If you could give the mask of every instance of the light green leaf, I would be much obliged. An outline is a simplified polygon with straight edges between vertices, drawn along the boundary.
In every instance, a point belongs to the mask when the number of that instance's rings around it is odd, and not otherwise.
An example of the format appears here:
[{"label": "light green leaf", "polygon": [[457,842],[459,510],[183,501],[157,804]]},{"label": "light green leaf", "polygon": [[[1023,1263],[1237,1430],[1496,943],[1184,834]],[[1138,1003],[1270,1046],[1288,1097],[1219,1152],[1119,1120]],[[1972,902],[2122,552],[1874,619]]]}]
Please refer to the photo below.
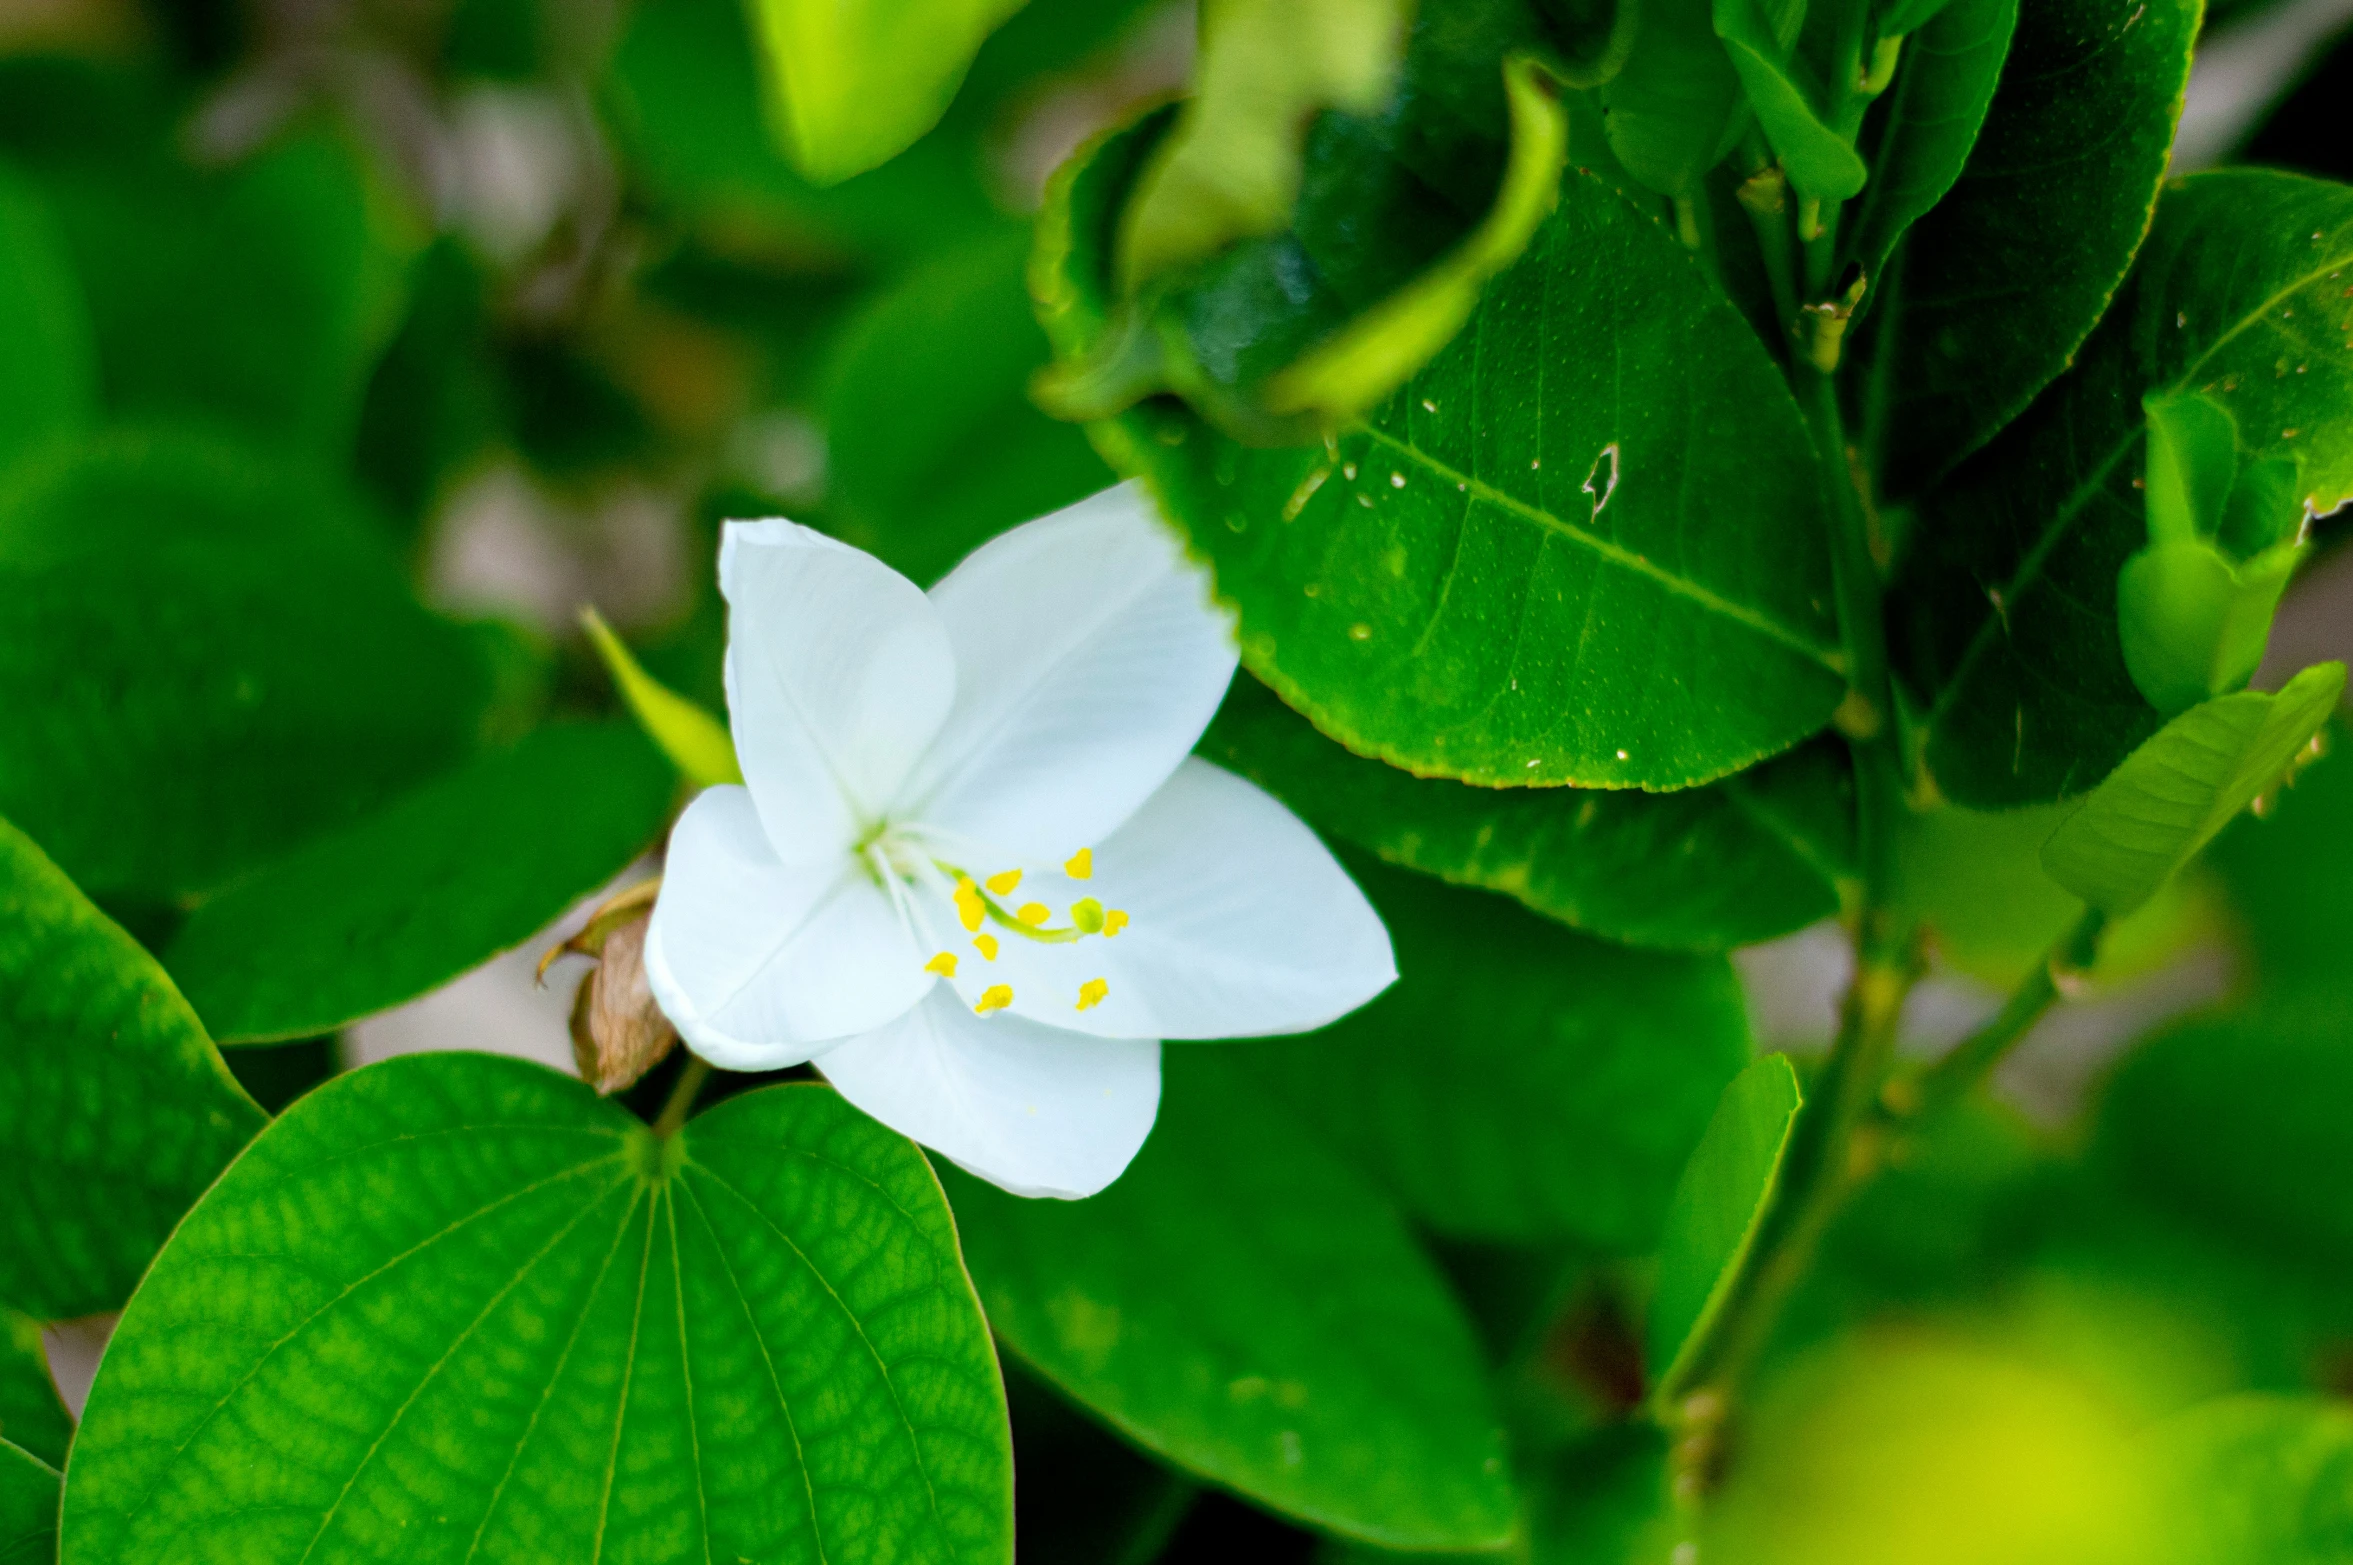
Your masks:
[{"label": "light green leaf", "polygon": [[[1688,198],[1696,194],[1701,178],[1729,151],[1745,122],[1741,79],[1713,24],[1714,0],[1644,0],[1631,51],[1619,72],[1599,89],[1609,147],[1628,172],[1644,185],[1670,197]],[[1772,19],[1778,28],[1797,7],[1778,2]]]},{"label": "light green leaf", "polygon": [[1412,1550],[1497,1548],[1512,1534],[1515,1508],[1499,1423],[1469,1324],[1390,1206],[1262,1091],[1227,1049],[1178,1045],[1167,1051],[1161,1119],[1133,1166],[1103,1194],[1077,1203],[1025,1200],[944,1168],[968,1259],[992,1324],[1007,1345],[1065,1391],[1151,1451],[1258,1502],[1349,1537]]},{"label": "light green leaf", "polygon": [[1655,1399],[1663,1405],[1681,1390],[1680,1377],[1690,1369],[1690,1352],[1724,1302],[1776,1192],[1783,1156],[1803,1098],[1795,1071],[1786,1055],[1770,1054],[1754,1062],[1726,1087],[1703,1137],[1685,1167],[1667,1212],[1645,1349]]},{"label": "light green leaf", "polygon": [[1889,259],[1899,240],[1921,216],[1941,201],[1961,175],[1993,99],[2020,11],[2020,0],[1953,0],[1903,41],[1900,68],[1885,101],[1869,179],[1847,220],[1846,259],[1857,267],[1866,284],[1865,309],[1874,304],[1886,278]]},{"label": "light green leaf", "polygon": [[27,836],[0,820],[0,1163],[18,1171],[16,1190],[0,1212],[0,1303],[41,1320],[66,1319],[119,1308],[180,1216],[263,1123],[263,1114],[234,1082],[189,1007],[152,959],[89,902]]},{"label": "light green leaf", "polygon": [[1449,342],[1471,316],[1483,284],[1518,258],[1555,205],[1567,144],[1567,119],[1556,94],[1532,59],[1519,56],[1504,65],[1513,128],[1510,157],[1494,206],[1471,235],[1443,259],[1273,377],[1265,388],[1265,404],[1276,413],[1318,412],[1329,421],[1352,418],[1391,393]]},{"label": "light green leaf", "polygon": [[1893,654],[1925,707],[1925,760],[1948,797],[1979,808],[2043,802],[2085,791],[2158,727],[2160,715],[2133,683],[2115,613],[2121,567],[2147,541],[2142,397],[2199,391],[2231,412],[2249,470],[2280,459],[2301,468],[2300,499],[2320,514],[2353,497],[2353,355],[2344,348],[2341,272],[2353,267],[2353,189],[2256,169],[2196,175],[2168,189],[2134,275],[2073,369],[1993,444],[1958,469],[1922,505],[1896,586]]},{"label": "light green leaf", "polygon": [[525,940],[617,874],[652,843],[665,821],[677,785],[661,757],[631,725],[554,725],[441,777],[344,830],[319,838],[198,906],[163,952],[164,962],[217,1041],[268,1042],[326,1033],[426,992]]},{"label": "light green leaf", "polygon": [[0,1565],[52,1565],[57,1557],[57,1523],[60,1500],[61,1475],[53,1466],[10,1442],[0,1438]]},{"label": "light green leaf", "polygon": [[688,783],[698,788],[743,782],[730,731],[717,716],[653,679],[594,608],[581,610],[581,624],[636,721]]},{"label": "light green leaf", "polygon": [[1802,199],[1844,201],[1862,191],[1869,172],[1851,142],[1824,123],[1807,85],[1794,74],[1803,68],[1791,58],[1798,23],[1804,16],[1803,7],[1788,7],[1781,19],[1768,15],[1761,0],[1713,0],[1713,25],[1741,79],[1748,103],[1792,186]]},{"label": "light green leaf", "polygon": [[765,67],[771,125],[801,174],[820,186],[833,184],[888,161],[933,127],[947,108],[982,43],[1024,0],[750,0]]},{"label": "light green leaf", "polygon": [[2246,691],[2212,700],[2185,712],[2131,754],[2056,831],[2043,851],[2043,863],[2053,878],[2113,917],[2140,907],[2255,797],[2275,786],[2326,724],[2345,688],[2345,666],[2331,662],[2304,670],[2277,693]]},{"label": "light green leaf", "polygon": [[2314,1397],[2243,1394],[2206,1402],[2163,1421],[2148,1436],[2173,1511],[2162,1559],[2165,1565],[2340,1565],[2353,1555],[2353,1413],[2337,1402]]},{"label": "light green leaf", "polygon": [[[1821,726],[1841,697],[1814,462],[1794,401],[1753,332],[1662,228],[1581,171],[1566,178],[1559,207],[1519,262],[1489,285],[1465,332],[1388,402],[1319,449],[1244,449],[1167,403],[1145,404],[1094,431],[1116,467],[1143,477],[1215,569],[1219,592],[1239,607],[1244,662],[1329,735],[1412,771],[1485,784],[1681,788],[1720,777],[1792,746]],[[1101,238],[1134,146],[1114,140],[1062,188],[1041,229],[1040,275],[1047,327],[1065,354],[1083,353],[1104,322]]]},{"label": "light green leaf", "polygon": [[318,831],[353,819],[457,758],[473,743],[495,695],[480,640],[419,607],[387,542],[345,493],[323,480],[202,437],[113,430],[21,467],[0,500],[0,806],[94,896],[171,900],[208,890]]},{"label": "light green leaf", "polygon": [[1317,828],[1406,868],[1514,897],[1535,911],[1605,938],[1645,947],[1711,951],[1773,938],[1838,911],[1838,880],[1852,875],[1849,783],[1839,745],[1819,742],[1704,789],[1658,794],[1629,790],[1479,788],[1442,778],[1426,779],[1351,752],[1323,736],[1253,678],[1237,679],[1198,750],[1268,789]]},{"label": "light green leaf", "polygon": [[90,421],[97,399],[95,347],[86,309],[60,231],[35,188],[0,166],[0,341],[9,345],[0,362],[0,470],[40,440],[79,429]]},{"label": "light green leaf", "polygon": [[1311,1037],[1264,1040],[1235,1051],[1238,1059],[1309,1125],[1392,1191],[1407,1211],[1441,1233],[1510,1243],[1570,1238],[1611,1253],[1647,1253],[1655,1246],[1670,1194],[1723,1089],[1749,1058],[1745,1002],[1723,958],[1638,952],[1567,932],[1495,896],[1360,862],[1351,866],[1390,930],[1401,980],[1364,1009]]},{"label": "light green leaf", "polygon": [[2199,0],[2047,0],[2022,7],[1995,95],[1957,183],[1917,221],[1877,308],[1880,344],[1864,432],[1887,495],[1910,498],[2008,423],[2069,363],[2101,317],[2148,229],[2181,103],[2198,19]]},{"label": "light green leaf", "polygon": [[48,1365],[41,1329],[33,1318],[0,1305],[0,1437],[52,1466],[62,1465],[74,1423],[62,1401]]},{"label": "light green leaf", "polygon": [[1117,264],[1124,293],[1202,261],[1234,241],[1283,228],[1299,193],[1302,139],[1312,115],[1326,107],[1370,115],[1386,96],[1403,40],[1409,0],[1207,0],[1201,15],[1201,43],[1194,90],[1169,137],[1158,146],[1122,219]]},{"label": "light green leaf", "polygon": [[824,377],[828,520],[842,535],[927,586],[991,536],[1109,486],[1116,479],[1077,428],[1046,417],[1028,397],[1028,380],[1049,360],[1048,344],[1032,313],[1025,285],[1029,230],[1007,227],[942,251],[877,294],[846,321]]},{"label": "light green leaf", "polygon": [[666,1143],[582,1084],[512,1058],[412,1054],[338,1079],[293,1106],[216,1185],[173,1237],[110,1340],[74,1449],[61,1557],[72,1565],[132,1565],[181,1557],[189,1538],[242,1562],[635,1560],[1010,1562],[1011,1474],[1001,1382],[944,1201],[920,1153],[815,1084],[777,1087],[725,1101]]}]

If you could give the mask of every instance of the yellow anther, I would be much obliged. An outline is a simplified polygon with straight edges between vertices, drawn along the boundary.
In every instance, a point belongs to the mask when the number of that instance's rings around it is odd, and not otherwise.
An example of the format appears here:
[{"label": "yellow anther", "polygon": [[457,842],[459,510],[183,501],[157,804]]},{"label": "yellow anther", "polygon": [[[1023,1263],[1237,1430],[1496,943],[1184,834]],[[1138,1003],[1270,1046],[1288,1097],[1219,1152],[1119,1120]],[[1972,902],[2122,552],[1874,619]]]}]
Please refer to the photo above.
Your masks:
[{"label": "yellow anther", "polygon": [[1081,848],[1065,862],[1064,870],[1070,878],[1083,881],[1091,878],[1092,870],[1091,849]]},{"label": "yellow anther", "polygon": [[986,933],[975,935],[973,943],[985,960],[994,961],[998,955],[999,943],[995,936]]},{"label": "yellow anther", "polygon": [[955,887],[954,900],[960,922],[968,932],[978,931],[985,915],[985,905],[977,888],[968,877],[961,877]]},{"label": "yellow anther", "polygon": [[1108,996],[1108,985],[1105,979],[1099,977],[1086,981],[1080,988],[1076,1009],[1083,1012],[1099,1004]]},{"label": "yellow anther", "polygon": [[1117,909],[1110,909],[1105,912],[1102,933],[1105,938],[1114,937],[1129,924],[1129,914]]},{"label": "yellow anther", "polygon": [[1096,899],[1086,898],[1073,904],[1070,910],[1071,923],[1083,934],[1096,934],[1102,932],[1105,922],[1104,910]]},{"label": "yellow anther", "polygon": [[1011,987],[1005,984],[998,984],[986,988],[975,1008],[976,1014],[984,1016],[1008,1007],[1012,1003],[1013,993]]},{"label": "yellow anther", "polygon": [[1017,868],[992,875],[986,879],[985,884],[992,893],[1001,896],[1009,894],[1017,888],[1023,877],[1023,872]]},{"label": "yellow anther", "polygon": [[1033,902],[1022,905],[1015,913],[1016,918],[1023,924],[1034,928],[1043,926],[1051,916],[1050,911],[1044,904]]},{"label": "yellow anther", "polygon": [[957,974],[958,958],[954,953],[942,951],[925,964],[924,970],[951,979]]}]

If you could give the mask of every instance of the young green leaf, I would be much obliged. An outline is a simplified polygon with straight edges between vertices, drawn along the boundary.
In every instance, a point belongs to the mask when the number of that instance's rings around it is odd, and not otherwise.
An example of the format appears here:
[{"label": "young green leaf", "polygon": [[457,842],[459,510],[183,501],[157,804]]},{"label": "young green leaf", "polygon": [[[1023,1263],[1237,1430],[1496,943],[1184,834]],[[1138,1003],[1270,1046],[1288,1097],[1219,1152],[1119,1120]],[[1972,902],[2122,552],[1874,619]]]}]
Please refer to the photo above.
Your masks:
[{"label": "young green leaf", "polygon": [[1645,1254],[1655,1246],[1670,1194],[1723,1089],[1749,1058],[1747,1019],[1739,988],[1723,958],[1636,952],[1567,932],[1490,893],[1458,890],[1422,877],[1359,862],[1354,873],[1381,913],[1396,949],[1400,981],[1365,1009],[1308,1038],[1263,1040],[1235,1053],[1240,1062],[1318,1132],[1396,1194],[1406,1210],[1441,1233],[1512,1243],[1570,1238],[1602,1251]]},{"label": "young green leaf", "polygon": [[1426,779],[1351,752],[1325,737],[1254,678],[1237,678],[1198,752],[1261,784],[1317,828],[1406,868],[1514,897],[1538,913],[1609,939],[1643,947],[1709,951],[1775,938],[1838,911],[1838,881],[1854,873],[1842,747],[1821,741],[1709,787],[1658,795],[1635,790],[1483,789],[1442,778]]},{"label": "young green leaf", "polygon": [[1682,1389],[1681,1379],[1690,1369],[1690,1351],[1722,1305],[1776,1192],[1782,1160],[1803,1098],[1790,1059],[1776,1052],[1756,1060],[1725,1088],[1712,1118],[1683,1171],[1666,1214],[1645,1348],[1654,1399],[1664,1406]]},{"label": "young green leaf", "polygon": [[2353,357],[2341,332],[2343,273],[2353,266],[2353,189],[2281,173],[2236,169],[2191,177],[2168,190],[2134,276],[2070,373],[1923,503],[1895,589],[1893,654],[1925,702],[1925,760],[1947,796],[1975,807],[2006,807],[2080,794],[2158,727],[2160,716],[2133,683],[2115,612],[2119,572],[2149,538],[2143,482],[2144,397],[2197,391],[2230,411],[2249,470],[2279,458],[2299,467],[2304,508],[2325,513],[2353,495]]},{"label": "young green leaf", "polygon": [[1393,1209],[1269,1097],[1225,1049],[1179,1046],[1168,1051],[1160,1121],[1136,1162],[1105,1193],[1079,1203],[1025,1200],[945,1169],[968,1260],[994,1328],[1012,1350],[1128,1436],[1182,1467],[1339,1534],[1405,1550],[1473,1550],[1500,1547],[1513,1532],[1515,1505],[1500,1426],[1469,1324]]},{"label": "young green leaf", "polygon": [[21,468],[0,501],[0,806],[94,896],[174,900],[211,889],[320,830],[352,819],[451,762],[472,745],[494,694],[478,639],[418,605],[388,544],[342,491],[302,472],[196,436],[112,430]]},{"label": "young green leaf", "polygon": [[1010,0],[755,0],[750,9],[765,64],[771,125],[801,174],[820,186],[834,184],[890,160],[932,127],[946,110],[983,40],[1024,2]]},{"label": "young green leaf", "polygon": [[2325,725],[2345,687],[2345,665],[2332,663],[2306,668],[2277,693],[2248,691],[2218,698],[2184,712],[2131,754],[2056,831],[2043,850],[2043,863],[2054,879],[2112,917],[2127,915],[2145,902],[2257,796],[2274,787]]},{"label": "young green leaf", "polygon": [[[2020,12],[2020,0],[1952,0],[1903,41],[1900,67],[1882,107],[1869,179],[1847,218],[1845,260],[1855,266],[1866,284],[1864,307],[1869,308],[1887,282],[1889,259],[1909,228],[1945,197],[1961,174],[1991,105]],[[1883,35],[1898,18],[1881,17]]]},{"label": "young green leaf", "polygon": [[2160,1565],[2335,1565],[2353,1546],[2353,1413],[2331,1399],[2243,1393],[2202,1403],[2161,1422],[2148,1437],[2174,1509]]},{"label": "young green leaf", "polygon": [[27,836],[0,820],[0,1162],[17,1171],[17,1191],[0,1213],[0,1303],[41,1320],[65,1319],[119,1308],[176,1222],[265,1119],[231,1077],[188,1005],[148,954],[92,905]]},{"label": "young green leaf", "polygon": [[[1148,403],[1095,430],[1115,466],[1144,478],[1216,570],[1220,592],[1239,605],[1244,662],[1330,735],[1418,773],[1486,784],[1680,788],[1720,777],[1790,747],[1822,725],[1841,697],[1815,466],[1795,403],[1754,333],[1667,233],[1592,175],[1567,177],[1558,208],[1518,263],[1489,285],[1463,334],[1382,406],[1317,449],[1248,449],[1227,441],[1179,407]],[[1048,329],[1065,353],[1082,353],[1104,324],[1103,237],[1130,146],[1114,141],[1062,188],[1042,227],[1039,275]]]},{"label": "young green leaf", "polygon": [[5,1439],[0,1439],[0,1565],[52,1565],[57,1557],[57,1524],[60,1499],[61,1474],[49,1463]]},{"label": "young green leaf", "polygon": [[669,767],[631,724],[545,727],[510,749],[489,752],[342,831],[318,839],[196,907],[164,952],[164,962],[217,1041],[267,1042],[328,1032],[423,993],[524,940],[626,867],[660,833],[677,787]]},{"label": "young green leaf", "polygon": [[2106,308],[2148,230],[2183,94],[2199,11],[2198,0],[2151,0],[2145,9],[2108,0],[2048,0],[2022,7],[1996,92],[1958,181],[1912,228],[1895,276],[1876,309],[1880,342],[1866,429],[1886,494],[1911,497],[2015,417],[2071,360]]},{"label": "young green leaf", "polygon": [[1747,101],[1792,186],[1803,200],[1845,201],[1862,191],[1869,172],[1850,141],[1824,122],[1818,104],[1821,89],[1804,80],[1804,63],[1791,57],[1804,8],[1784,7],[1780,16],[1769,14],[1764,0],[1713,0],[1713,25],[1741,79]]},{"label": "young green leaf", "polygon": [[0,1306],[0,1437],[52,1466],[62,1465],[74,1423],[63,1403],[49,1368],[40,1326],[30,1316]]},{"label": "young green leaf", "polygon": [[816,1085],[781,1086],[727,1100],[665,1142],[584,1085],[511,1058],[412,1054],[341,1078],[299,1102],[224,1176],[172,1238],[111,1339],[74,1448],[61,1558],[73,1565],[171,1560],[196,1535],[225,1558],[540,1561],[562,1558],[1010,1562],[1011,1475],[1003,1396],[985,1325],[957,1254],[953,1222],[921,1154]]},{"label": "young green leaf", "polygon": [[95,347],[87,311],[58,227],[37,190],[13,173],[0,168],[0,340],[11,345],[0,366],[0,470],[42,439],[78,430],[90,420],[97,400]]},{"label": "young green leaf", "polygon": [[652,678],[595,609],[583,607],[580,618],[584,630],[639,726],[667,757],[680,776],[697,788],[743,782],[730,730],[718,717]]},{"label": "young green leaf", "polygon": [[[1645,186],[1676,199],[1693,197],[1703,176],[1726,155],[1744,123],[1741,77],[1714,26],[1714,0],[1644,0],[1631,51],[1617,74],[1598,89],[1609,147],[1626,170]],[[1775,0],[1769,24],[1776,33],[1803,12],[1787,0]]]}]

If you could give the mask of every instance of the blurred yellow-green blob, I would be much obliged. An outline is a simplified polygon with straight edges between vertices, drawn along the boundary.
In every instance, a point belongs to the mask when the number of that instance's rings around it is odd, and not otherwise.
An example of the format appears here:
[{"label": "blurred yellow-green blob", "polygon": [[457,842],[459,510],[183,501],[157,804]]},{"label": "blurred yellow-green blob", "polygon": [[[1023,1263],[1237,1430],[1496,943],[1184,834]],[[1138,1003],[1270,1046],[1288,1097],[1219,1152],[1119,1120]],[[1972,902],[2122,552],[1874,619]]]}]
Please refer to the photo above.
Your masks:
[{"label": "blurred yellow-green blob", "polygon": [[2089,1383],[1954,1336],[1878,1333],[1833,1345],[1802,1360],[1766,1389],[1733,1449],[1726,1488],[1709,1517],[1698,1558],[1730,1565],[2145,1565],[2157,1536],[2155,1489],[2134,1438],[2134,1420]]}]

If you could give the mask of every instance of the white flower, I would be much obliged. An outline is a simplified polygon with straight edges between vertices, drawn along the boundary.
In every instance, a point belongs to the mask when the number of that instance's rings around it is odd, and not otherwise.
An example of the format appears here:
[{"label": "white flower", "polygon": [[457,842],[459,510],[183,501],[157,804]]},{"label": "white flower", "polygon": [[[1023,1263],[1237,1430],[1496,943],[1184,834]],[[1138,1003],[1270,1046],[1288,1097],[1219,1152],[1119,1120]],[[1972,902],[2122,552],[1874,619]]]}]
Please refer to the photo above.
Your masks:
[{"label": "white flower", "polygon": [[785,520],[728,524],[720,551],[720,584],[731,610],[726,689],[745,786],[712,787],[694,800],[676,827],[643,958],[655,997],[693,1050],[722,1068],[771,1069],[811,1060],[860,1109],[997,1184],[1026,1195],[1086,1196],[1117,1178],[1146,1138],[1158,1107],[1160,1042],[1311,1030],[1363,1004],[1396,977],[1381,921],[1313,833],[1261,789],[1188,754],[1220,702],[1236,664],[1232,626],[1138,489],[1124,485],[1017,529],[978,550],[928,595],[870,556]]}]

